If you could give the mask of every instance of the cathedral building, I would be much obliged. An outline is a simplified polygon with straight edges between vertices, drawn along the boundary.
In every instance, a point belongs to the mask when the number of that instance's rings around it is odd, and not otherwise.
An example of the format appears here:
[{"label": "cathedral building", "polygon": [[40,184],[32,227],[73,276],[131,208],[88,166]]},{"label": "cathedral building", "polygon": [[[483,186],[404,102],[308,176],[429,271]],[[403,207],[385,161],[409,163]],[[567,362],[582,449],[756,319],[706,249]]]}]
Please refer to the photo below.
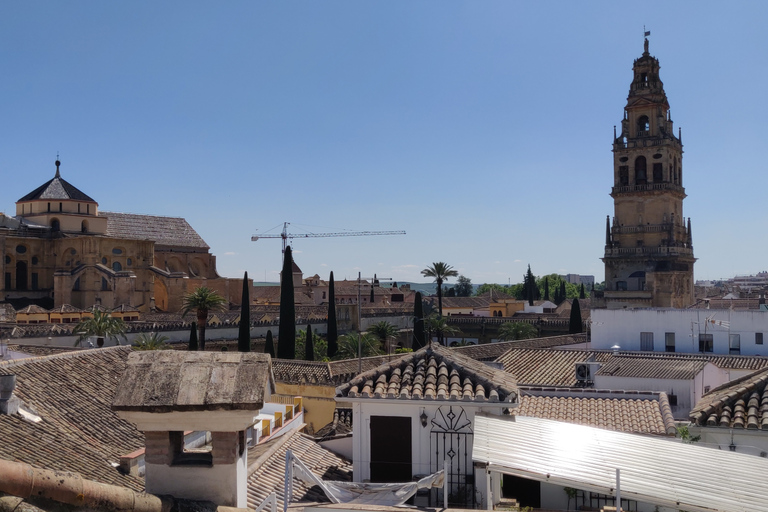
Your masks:
[{"label": "cathedral building", "polygon": [[614,128],[614,178],[611,196],[614,201],[614,217],[606,219],[606,237],[603,261],[605,265],[605,304],[608,308],[663,307],[683,308],[693,303],[693,270],[694,262],[690,218],[685,218],[683,212],[684,189],[682,160],[683,150],[680,130],[675,136],[668,102],[659,73],[659,60],[649,54],[648,42],[645,38],[643,55],[634,61],[633,75],[619,136]]},{"label": "cathedral building", "polygon": [[201,286],[212,288],[233,303],[240,303],[243,280],[222,278],[216,273],[216,259],[205,242],[183,218],[118,213],[101,211],[96,201],[61,177],[59,160],[54,177],[17,201],[15,217],[0,214],[0,276],[3,276],[0,301],[17,304],[34,303],[51,308],[67,304],[83,309],[98,305],[111,310],[124,304],[141,310],[179,311],[184,295]]}]

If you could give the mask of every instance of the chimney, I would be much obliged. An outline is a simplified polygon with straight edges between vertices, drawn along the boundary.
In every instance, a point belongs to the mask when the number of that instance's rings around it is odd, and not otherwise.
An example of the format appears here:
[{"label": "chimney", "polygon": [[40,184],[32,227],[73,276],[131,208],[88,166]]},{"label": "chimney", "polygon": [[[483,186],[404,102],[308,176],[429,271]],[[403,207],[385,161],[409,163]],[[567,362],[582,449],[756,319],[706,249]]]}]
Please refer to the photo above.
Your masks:
[{"label": "chimney", "polygon": [[617,356],[619,355],[620,347],[619,345],[614,345],[610,348],[612,349],[612,354]]},{"label": "chimney", "polygon": [[16,375],[0,375],[0,414],[7,415],[12,415],[17,413],[21,402],[18,398],[13,395],[16,385]]},{"label": "chimney", "polygon": [[131,353],[120,385],[111,408],[121,417],[133,423],[145,434],[145,489],[147,493],[200,501],[209,501],[221,506],[247,508],[247,432],[254,424],[254,420],[274,389],[270,357],[264,354],[233,352],[148,351]]}]

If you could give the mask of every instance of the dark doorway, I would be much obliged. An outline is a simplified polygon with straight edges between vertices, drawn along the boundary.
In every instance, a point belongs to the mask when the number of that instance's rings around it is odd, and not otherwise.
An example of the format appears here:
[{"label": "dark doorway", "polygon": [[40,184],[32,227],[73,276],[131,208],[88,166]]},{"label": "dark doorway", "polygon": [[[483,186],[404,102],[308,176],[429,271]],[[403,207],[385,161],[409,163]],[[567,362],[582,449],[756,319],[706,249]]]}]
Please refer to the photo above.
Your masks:
[{"label": "dark doorway", "polygon": [[27,290],[27,266],[26,262],[18,261],[16,267],[16,290]]},{"label": "dark doorway", "polygon": [[505,498],[513,498],[517,501],[521,508],[528,507],[537,508],[541,508],[541,493],[540,482],[519,477],[505,474],[502,481],[502,493]]},{"label": "dark doorway", "polygon": [[412,478],[412,454],[411,417],[371,416],[370,427],[371,440],[370,445],[371,460],[370,465],[370,482],[409,482]]}]

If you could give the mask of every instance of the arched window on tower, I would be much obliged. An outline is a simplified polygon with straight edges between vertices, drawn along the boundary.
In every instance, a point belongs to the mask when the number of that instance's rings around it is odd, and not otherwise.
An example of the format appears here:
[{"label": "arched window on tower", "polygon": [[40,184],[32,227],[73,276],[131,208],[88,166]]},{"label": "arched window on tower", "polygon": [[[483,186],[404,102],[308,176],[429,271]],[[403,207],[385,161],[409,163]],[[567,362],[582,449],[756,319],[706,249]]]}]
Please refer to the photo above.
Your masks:
[{"label": "arched window on tower", "polygon": [[638,118],[637,125],[637,136],[645,136],[649,135],[650,128],[649,119],[647,116],[644,115]]},{"label": "arched window on tower", "polygon": [[653,182],[655,183],[659,183],[663,182],[663,171],[662,164],[660,163],[654,163],[653,166]]},{"label": "arched window on tower", "polygon": [[51,220],[51,227],[52,231],[56,232],[60,231],[60,222],[58,219],[55,219]]},{"label": "arched window on tower", "polygon": [[88,231],[88,225],[87,221],[83,220],[81,224],[81,232],[83,233],[87,233]]},{"label": "arched window on tower", "polygon": [[638,156],[635,161],[635,185],[643,185],[647,184],[647,167],[646,158],[643,156]]}]

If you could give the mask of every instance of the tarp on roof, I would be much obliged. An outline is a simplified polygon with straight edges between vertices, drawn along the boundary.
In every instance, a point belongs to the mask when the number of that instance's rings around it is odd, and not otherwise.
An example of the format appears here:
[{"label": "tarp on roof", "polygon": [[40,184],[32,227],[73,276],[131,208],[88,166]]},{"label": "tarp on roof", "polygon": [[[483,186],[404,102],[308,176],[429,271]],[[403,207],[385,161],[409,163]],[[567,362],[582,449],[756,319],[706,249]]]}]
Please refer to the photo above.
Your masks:
[{"label": "tarp on roof", "polygon": [[768,512],[768,482],[764,477],[768,472],[768,460],[759,457],[633,434],[624,433],[529,417],[502,417],[477,414],[475,418],[473,461],[487,464],[493,470],[530,479],[607,494],[615,494],[616,468],[620,469],[622,498],[690,511],[711,512]]}]

